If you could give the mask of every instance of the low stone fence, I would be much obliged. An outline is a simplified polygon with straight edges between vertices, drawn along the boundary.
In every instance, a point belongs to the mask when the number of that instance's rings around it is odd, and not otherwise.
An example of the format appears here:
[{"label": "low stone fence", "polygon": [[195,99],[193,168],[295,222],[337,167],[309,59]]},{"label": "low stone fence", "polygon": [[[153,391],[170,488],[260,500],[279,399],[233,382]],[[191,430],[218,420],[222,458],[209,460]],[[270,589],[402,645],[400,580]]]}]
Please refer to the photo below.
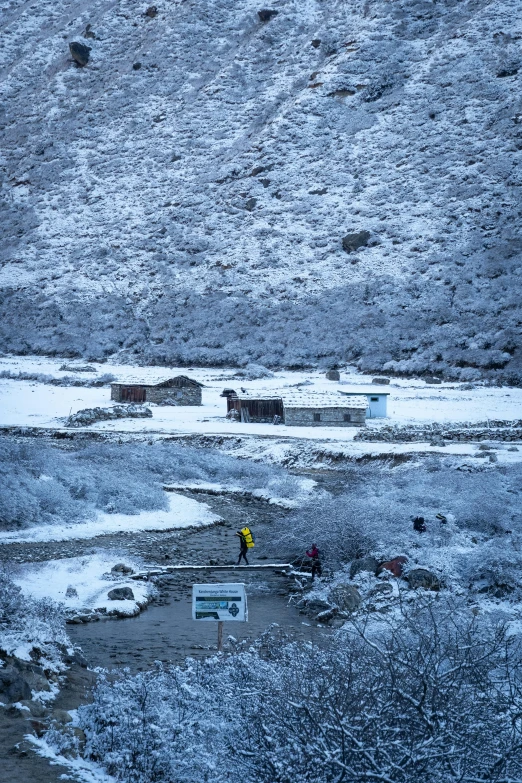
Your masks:
[{"label": "low stone fence", "polygon": [[355,441],[378,442],[430,442],[434,440],[442,440],[450,442],[491,441],[513,442],[522,440],[522,420],[508,421],[491,420],[487,422],[472,423],[446,424],[396,426],[390,425],[377,429],[369,428],[358,432],[354,438]]}]

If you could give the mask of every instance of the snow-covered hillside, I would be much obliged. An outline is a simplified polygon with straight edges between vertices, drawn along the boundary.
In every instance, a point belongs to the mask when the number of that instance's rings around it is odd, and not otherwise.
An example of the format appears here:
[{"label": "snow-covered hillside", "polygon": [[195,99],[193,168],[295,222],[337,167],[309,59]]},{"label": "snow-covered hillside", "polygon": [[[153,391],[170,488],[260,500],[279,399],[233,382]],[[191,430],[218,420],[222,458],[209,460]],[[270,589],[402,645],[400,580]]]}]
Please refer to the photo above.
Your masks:
[{"label": "snow-covered hillside", "polygon": [[[496,372],[512,383],[522,380],[520,341],[520,168],[515,168],[522,148],[521,50],[522,26],[516,0],[497,3],[484,0],[278,0],[266,7],[279,12],[263,23],[257,12],[264,7],[253,0],[159,0],[156,16],[137,0],[38,0],[3,0],[1,9],[2,151],[3,256],[0,271],[0,349],[13,351],[76,354],[97,358],[113,354],[153,362],[231,364],[253,361],[288,366],[354,361],[364,370],[441,373],[465,380]],[[81,69],[69,57],[70,41],[91,46],[90,62]],[[343,250],[343,236],[366,231],[367,245],[348,253]]]}]

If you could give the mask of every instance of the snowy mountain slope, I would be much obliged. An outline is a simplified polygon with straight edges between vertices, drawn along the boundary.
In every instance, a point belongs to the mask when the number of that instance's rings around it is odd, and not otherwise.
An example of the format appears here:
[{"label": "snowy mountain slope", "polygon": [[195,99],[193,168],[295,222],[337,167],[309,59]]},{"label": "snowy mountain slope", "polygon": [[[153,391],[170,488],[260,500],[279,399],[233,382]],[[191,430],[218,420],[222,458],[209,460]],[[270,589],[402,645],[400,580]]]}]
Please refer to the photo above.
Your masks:
[{"label": "snowy mountain slope", "polygon": [[[522,31],[517,2],[381,0],[347,3],[340,0],[279,0],[271,6],[278,14],[262,24],[253,0],[163,1],[154,19],[144,15],[147,5],[128,0],[41,3],[10,2],[2,6],[2,174],[3,226],[1,346],[4,350],[135,356],[148,361],[218,363],[258,360],[268,364],[298,365],[356,360],[360,368],[410,372],[444,372],[450,377],[470,378],[496,372],[513,381],[522,377],[520,343],[520,150],[522,146],[522,103],[520,89]],[[67,53],[71,40],[92,46],[89,65],[79,69]],[[347,254],[341,244],[347,232],[370,231],[368,246]]]}]

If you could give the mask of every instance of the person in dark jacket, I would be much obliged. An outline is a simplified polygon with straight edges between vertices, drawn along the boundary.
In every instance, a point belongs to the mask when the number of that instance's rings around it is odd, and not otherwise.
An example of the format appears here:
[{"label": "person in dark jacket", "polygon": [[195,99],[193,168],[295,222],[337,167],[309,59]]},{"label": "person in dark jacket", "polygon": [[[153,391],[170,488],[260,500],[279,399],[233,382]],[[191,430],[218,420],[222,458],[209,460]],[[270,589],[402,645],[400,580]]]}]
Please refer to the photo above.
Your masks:
[{"label": "person in dark jacket", "polygon": [[248,550],[246,538],[242,531],[238,531],[234,534],[239,537],[240,541],[240,551],[238,560],[236,565],[240,565],[242,557],[244,560],[246,565],[249,565],[246,555]]},{"label": "person in dark jacket", "polygon": [[318,549],[316,544],[312,544],[311,548],[306,551],[306,555],[311,558],[312,570],[312,582],[314,581],[316,573],[320,577],[322,574],[322,567],[320,559],[320,553]]},{"label": "person in dark jacket", "polygon": [[416,532],[423,533],[421,532],[426,532],[427,528],[426,526],[425,519],[422,517],[418,516],[414,518],[413,523],[413,528]]}]

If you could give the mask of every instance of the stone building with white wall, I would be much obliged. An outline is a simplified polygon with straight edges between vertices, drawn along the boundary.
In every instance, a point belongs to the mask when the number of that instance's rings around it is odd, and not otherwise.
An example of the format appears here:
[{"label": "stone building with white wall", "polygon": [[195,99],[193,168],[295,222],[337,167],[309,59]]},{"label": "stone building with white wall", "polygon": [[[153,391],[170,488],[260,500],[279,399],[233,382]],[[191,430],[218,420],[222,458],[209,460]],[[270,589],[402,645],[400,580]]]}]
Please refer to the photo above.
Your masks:
[{"label": "stone building with white wall", "polygon": [[291,426],[325,426],[346,427],[361,426],[365,425],[368,403],[366,395],[350,395],[350,397],[342,397],[337,394],[312,393],[283,394],[284,424]]}]

